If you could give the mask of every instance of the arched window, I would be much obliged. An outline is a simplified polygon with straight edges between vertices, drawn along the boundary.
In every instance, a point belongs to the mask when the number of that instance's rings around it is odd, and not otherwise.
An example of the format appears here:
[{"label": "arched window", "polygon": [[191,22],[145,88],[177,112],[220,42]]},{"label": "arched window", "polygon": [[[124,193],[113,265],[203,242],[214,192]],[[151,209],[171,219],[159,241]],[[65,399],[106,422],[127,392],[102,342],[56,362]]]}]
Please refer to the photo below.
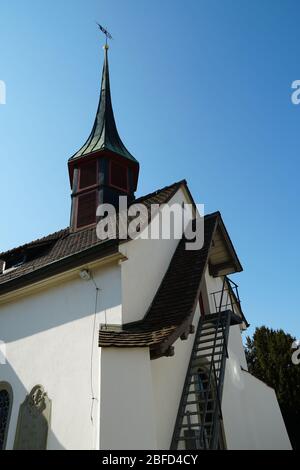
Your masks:
[{"label": "arched window", "polygon": [[9,423],[12,405],[12,390],[9,384],[5,383],[0,383],[0,451],[5,449]]}]

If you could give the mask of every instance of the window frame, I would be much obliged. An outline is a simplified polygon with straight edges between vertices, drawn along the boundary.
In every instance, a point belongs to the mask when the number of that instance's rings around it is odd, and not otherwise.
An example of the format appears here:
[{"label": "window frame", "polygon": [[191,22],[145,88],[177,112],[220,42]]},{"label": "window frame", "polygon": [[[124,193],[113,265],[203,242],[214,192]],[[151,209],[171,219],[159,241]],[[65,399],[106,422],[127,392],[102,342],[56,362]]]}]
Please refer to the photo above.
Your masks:
[{"label": "window frame", "polygon": [[[128,166],[118,161],[112,160],[110,160],[109,165],[109,184],[110,186],[119,190],[127,194],[129,194],[129,170]],[[126,189],[112,183],[112,164],[116,164],[116,165],[121,167],[125,169],[126,171]]]},{"label": "window frame", "polygon": [[9,396],[9,408],[7,416],[7,420],[5,429],[4,433],[4,437],[2,449],[0,447],[0,451],[2,450],[6,450],[8,434],[9,433],[9,429],[11,416],[13,404],[13,390],[11,386],[8,382],[1,382],[0,380],[0,392],[3,391],[7,391]]},{"label": "window frame", "polygon": [[[93,188],[97,187],[99,183],[99,163],[98,159],[94,160],[91,160],[87,162],[82,163],[79,167],[78,165],[78,186],[77,191],[79,192],[88,191]],[[81,184],[81,173],[83,168],[94,162],[96,165],[96,181],[94,184],[87,186],[82,187]]]},{"label": "window frame", "polygon": [[97,216],[95,212],[95,221],[92,222],[86,225],[78,225],[79,204],[79,198],[87,195],[93,193],[95,194],[95,200],[96,210],[97,212],[98,204],[98,197],[99,193],[97,189],[96,188],[85,192],[80,193],[76,196],[76,200],[75,219],[75,224],[76,230],[80,230],[88,228],[94,226],[97,222]]}]

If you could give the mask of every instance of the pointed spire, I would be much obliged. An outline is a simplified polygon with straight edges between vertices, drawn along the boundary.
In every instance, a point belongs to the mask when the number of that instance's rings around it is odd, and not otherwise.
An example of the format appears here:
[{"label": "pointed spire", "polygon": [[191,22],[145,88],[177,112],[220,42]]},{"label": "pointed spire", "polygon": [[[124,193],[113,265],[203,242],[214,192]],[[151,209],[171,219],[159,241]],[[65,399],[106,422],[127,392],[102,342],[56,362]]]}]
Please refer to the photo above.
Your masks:
[{"label": "pointed spire", "polygon": [[91,133],[87,141],[84,145],[70,160],[73,160],[98,151],[108,150],[135,162],[137,161],[128,151],[122,142],[117,130],[112,105],[111,98],[109,72],[108,57],[108,51],[109,47],[107,44],[104,46],[105,56],[102,77],[101,91],[99,104],[94,125]]}]

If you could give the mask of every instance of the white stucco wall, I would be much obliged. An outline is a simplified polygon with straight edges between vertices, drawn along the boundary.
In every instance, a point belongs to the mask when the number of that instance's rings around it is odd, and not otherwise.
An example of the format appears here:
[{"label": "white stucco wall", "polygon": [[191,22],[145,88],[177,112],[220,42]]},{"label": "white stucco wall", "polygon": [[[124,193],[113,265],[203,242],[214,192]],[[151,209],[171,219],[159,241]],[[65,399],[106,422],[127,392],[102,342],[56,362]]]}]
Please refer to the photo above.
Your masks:
[{"label": "white stucco wall", "polygon": [[[221,291],[223,287],[223,279],[219,277],[215,277],[215,278],[209,274],[209,270],[207,266],[205,272],[205,279],[208,296],[209,303],[210,307],[210,313],[215,313],[216,309],[213,296],[210,294],[215,293]],[[217,307],[219,306],[218,303],[220,300],[220,294],[216,294],[216,299]]]},{"label": "white stucco wall", "polygon": [[[152,361],[151,367],[153,382],[156,430],[158,449],[166,450],[170,449],[171,441],[179,406],[192,349],[195,338],[195,334],[191,334],[186,342],[179,339],[174,343],[175,351],[175,356],[169,358],[165,357]],[[197,328],[200,314],[199,306],[198,305],[193,323]]]},{"label": "white stucco wall", "polygon": [[[228,449],[291,449],[289,440],[274,391],[263,383],[240,368],[248,369],[239,325],[230,326],[228,348],[229,356],[227,360],[222,405],[225,440]],[[162,358],[152,362],[151,366],[153,381],[156,431],[158,449],[169,449],[190,356],[195,336],[191,335],[186,343],[179,340],[175,343],[175,356],[171,358]],[[195,326],[198,322],[200,312],[198,307],[196,313],[194,322]]]},{"label": "white stucco wall", "polygon": [[[168,268],[176,248],[180,239],[167,240],[161,239],[156,240],[139,238],[120,245],[119,249],[129,260],[122,262],[122,281],[123,303],[122,311],[123,319],[123,323],[127,323],[139,320],[143,318],[152,302],[155,295]],[[186,203],[190,203],[182,189],[179,189],[169,202],[169,205]],[[157,222],[157,215],[150,225],[150,230]],[[176,224],[177,228],[181,224]]]},{"label": "white stucco wall", "polygon": [[101,348],[101,392],[100,405],[101,409],[100,422],[100,450],[124,450],[157,449],[154,420],[155,420],[149,348]]},{"label": "white stucco wall", "polygon": [[223,419],[227,448],[234,450],[262,450],[291,449],[290,443],[274,390],[241,368],[247,369],[247,365],[240,332],[239,325],[230,327],[228,348],[229,356],[226,363],[225,377],[222,404]]},{"label": "white stucco wall", "polygon": [[[94,278],[101,291],[99,297],[94,331],[95,287],[91,281],[82,281],[77,273],[75,278],[58,286],[49,288],[7,304],[0,305],[0,325],[1,339],[6,343],[7,363],[0,366],[0,381],[7,381],[13,388],[14,399],[7,444],[8,450],[13,447],[19,407],[33,387],[38,384],[42,384],[52,402],[51,428],[48,440],[48,449],[92,449],[98,446],[99,417],[99,356],[98,339],[99,323],[105,323],[105,311],[108,321],[121,321],[121,283],[120,268],[116,263],[94,272]],[[98,399],[94,404],[93,424],[91,418],[92,393],[91,388],[91,359],[93,336],[94,338],[93,379],[94,396]]]},{"label": "white stucco wall", "polygon": [[277,400],[274,390],[270,388],[247,372],[241,370],[239,366],[232,361],[227,364],[224,388],[223,401],[222,405],[225,435],[228,449],[237,450],[291,450],[291,446]]},{"label": "white stucco wall", "polygon": [[[195,335],[190,335],[187,341],[178,340],[175,344],[175,356],[151,361],[148,348],[120,349],[114,348],[98,349],[99,323],[120,324],[141,319],[147,311],[167,269],[179,240],[135,240],[119,246],[123,253],[128,259],[120,264],[109,264],[93,272],[95,282],[100,289],[96,317],[94,313],[96,289],[92,281],[82,281],[77,273],[72,279],[0,306],[0,339],[6,343],[7,364],[0,366],[0,382],[7,382],[12,386],[14,397],[7,443],[7,449],[12,449],[20,404],[35,385],[42,384],[52,402],[51,427],[48,440],[48,449],[169,449]],[[239,326],[232,326],[230,331],[223,400],[222,404],[227,445],[229,449],[288,449],[290,445],[277,402],[274,391],[240,368],[247,368]],[[206,270],[205,277],[208,293],[222,289],[222,278],[212,278]],[[170,202],[188,202],[184,193],[180,189]],[[198,324],[200,312],[197,306],[193,325]]]},{"label": "white stucco wall", "polygon": [[234,325],[230,327],[228,343],[228,347],[229,359],[234,361],[240,365],[243,369],[248,370],[248,367],[246,359],[245,352],[242,340],[242,336],[241,332],[240,325]]},{"label": "white stucco wall", "polygon": [[[242,340],[240,325],[235,325],[230,327],[228,346],[229,357],[226,362],[226,366],[222,404],[223,420],[226,444],[228,449],[247,449],[251,450],[260,449],[291,449],[290,443],[274,390],[248,373],[248,367]],[[222,278],[213,278],[206,272],[206,280],[209,292],[213,292],[222,288]]]}]

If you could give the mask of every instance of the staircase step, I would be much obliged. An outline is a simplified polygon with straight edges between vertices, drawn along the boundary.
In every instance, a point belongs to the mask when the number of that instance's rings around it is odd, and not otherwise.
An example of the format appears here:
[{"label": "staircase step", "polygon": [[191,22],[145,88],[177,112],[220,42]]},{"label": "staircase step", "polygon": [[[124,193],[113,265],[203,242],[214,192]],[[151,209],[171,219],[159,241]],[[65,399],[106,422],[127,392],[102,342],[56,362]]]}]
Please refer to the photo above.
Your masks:
[{"label": "staircase step", "polygon": [[222,336],[218,336],[215,338],[206,338],[205,336],[203,340],[201,335],[199,339],[195,344],[198,345],[203,343],[210,344],[216,339],[216,344],[220,341],[224,341],[224,337]]},{"label": "staircase step", "polygon": [[[199,382],[197,379],[197,381],[193,381],[189,382],[189,385],[195,385],[197,384],[198,386]],[[204,385],[208,383],[209,382],[208,380],[202,381],[204,380],[200,381],[203,383],[201,384],[205,384]]]},{"label": "staircase step", "polygon": [[210,422],[202,424],[203,423],[196,423],[184,424],[180,427],[183,429],[200,428],[199,431],[201,431],[201,428],[204,427],[204,428],[208,426],[207,425],[211,426],[213,423],[211,420]]},{"label": "staircase step", "polygon": [[206,322],[201,324],[201,328],[203,329],[204,327],[205,329],[212,328],[216,330],[217,329],[224,329],[224,325],[222,325],[222,323],[217,324],[217,322],[214,322],[208,321]]},{"label": "staircase step", "polygon": [[[192,369],[199,369],[199,364],[197,363],[193,365],[192,364]],[[213,361],[214,363],[218,363],[222,362],[222,358],[220,359],[214,359]],[[201,358],[201,356],[196,356],[196,359]],[[202,356],[204,358],[207,356],[204,356],[206,355]],[[210,362],[208,365],[210,366]]]},{"label": "staircase step", "polygon": [[214,343],[215,338],[216,338],[216,342],[224,339],[222,338],[224,337],[220,336],[214,337],[216,336],[210,337],[209,335],[205,334],[204,334],[200,336],[198,341],[194,344],[194,346],[198,346],[201,343],[211,344],[210,345],[209,347],[212,347]]},{"label": "staircase step", "polygon": [[222,352],[216,352],[197,354],[199,351],[195,351],[194,356],[194,357],[199,358],[209,357],[220,356],[222,355]]},{"label": "staircase step", "polygon": [[[190,417],[195,416],[200,416],[198,417],[203,418],[203,412],[197,413],[199,412],[186,412],[181,416],[185,417],[190,416]],[[210,415],[215,413],[215,410],[213,409],[209,410],[208,409],[205,413]],[[194,422],[193,424],[195,424]]]},{"label": "staircase step", "polygon": [[[193,369],[191,369],[191,372],[187,375],[190,377],[195,376],[195,370],[193,372]],[[215,372],[219,372],[220,370],[219,366],[218,368],[215,368]],[[194,366],[194,369],[195,369],[199,368],[197,367],[199,366]],[[212,377],[214,377],[214,375],[212,372]],[[207,383],[208,381],[207,382],[203,382],[203,383]],[[197,370],[196,371],[197,373]]]},{"label": "staircase step", "polygon": [[[198,442],[196,443],[199,445],[200,436],[198,435],[194,436],[179,437],[174,441],[177,443],[185,441],[185,442],[190,441]],[[204,450],[209,448],[210,443],[211,435],[206,433],[202,436],[202,442],[205,441],[206,445],[205,447],[204,444],[201,446],[197,447],[197,450]]]},{"label": "staircase step", "polygon": [[[172,443],[172,448],[178,449],[180,441],[186,443],[181,446],[187,449],[195,448],[200,449],[209,449],[216,446],[211,437],[214,424],[218,422],[218,404],[216,392],[223,393],[220,387],[221,371],[225,364],[226,358],[226,346],[228,338],[229,325],[228,318],[228,312],[222,313],[219,312],[208,316],[203,320],[201,318],[191,354],[190,364],[184,389],[181,397],[180,408],[178,412]],[[193,430],[195,435],[183,436],[183,431]],[[201,369],[205,364],[205,370]],[[205,377],[200,380],[201,376]],[[192,408],[190,412],[188,408]]]},{"label": "staircase step", "polygon": [[216,331],[216,325],[214,325],[207,323],[209,324],[202,325],[201,330],[202,331],[211,329],[212,330]]},{"label": "staircase step", "polygon": [[[176,442],[185,441],[194,441],[199,440],[199,436],[188,436],[184,437],[180,437],[176,439]],[[204,447],[199,448],[201,449]]]},{"label": "staircase step", "polygon": [[[213,346],[212,345],[210,339],[209,341],[205,340],[201,340],[194,346],[199,346],[204,350],[212,349]],[[221,338],[220,337],[216,343],[216,348],[219,348],[223,346],[223,340],[220,344],[220,342],[217,342],[221,340]]]},{"label": "staircase step", "polygon": [[[212,350],[212,346],[207,347],[203,346],[204,347],[197,348],[196,347],[195,352],[205,351],[208,350]],[[221,350],[222,353],[223,349],[223,344],[219,344],[221,345],[216,345],[216,348]]]},{"label": "staircase step", "polygon": [[[200,400],[198,399],[190,401],[188,401],[184,404],[187,406],[195,404],[200,405],[201,405],[205,404],[206,400],[205,398],[204,398]],[[210,399],[210,397],[207,402],[210,403],[212,403],[216,401],[216,399],[214,398]],[[213,390],[207,390],[210,392]],[[185,413],[189,411],[187,410],[186,410]],[[189,396],[187,395],[186,395],[184,396]]]},{"label": "staircase step", "polygon": [[[195,441],[195,440],[199,441],[200,437],[200,432],[202,431],[199,431],[199,434],[191,436],[183,436],[179,435],[176,439],[177,443],[179,441],[191,440]],[[207,442],[209,440],[211,435],[206,432],[208,431],[205,431],[204,435],[203,433],[203,439],[204,437]]]},{"label": "staircase step", "polygon": [[[205,332],[200,334],[200,338],[208,336],[214,336],[215,338],[216,331],[211,332],[209,331]],[[223,335],[220,336],[219,334],[218,337],[219,335],[222,339]],[[219,330],[218,333],[221,333]]]},{"label": "staircase step", "polygon": [[[186,397],[190,395],[194,395],[199,394],[197,391],[190,391],[188,392],[184,392],[183,395],[184,396]],[[207,388],[209,389],[206,389],[202,392],[200,392],[202,396],[203,395],[208,393],[206,392],[211,392],[215,390],[213,389]],[[197,397],[197,403],[201,403],[202,400],[203,402],[203,398]],[[214,399],[211,399],[211,401],[214,401]]]}]

